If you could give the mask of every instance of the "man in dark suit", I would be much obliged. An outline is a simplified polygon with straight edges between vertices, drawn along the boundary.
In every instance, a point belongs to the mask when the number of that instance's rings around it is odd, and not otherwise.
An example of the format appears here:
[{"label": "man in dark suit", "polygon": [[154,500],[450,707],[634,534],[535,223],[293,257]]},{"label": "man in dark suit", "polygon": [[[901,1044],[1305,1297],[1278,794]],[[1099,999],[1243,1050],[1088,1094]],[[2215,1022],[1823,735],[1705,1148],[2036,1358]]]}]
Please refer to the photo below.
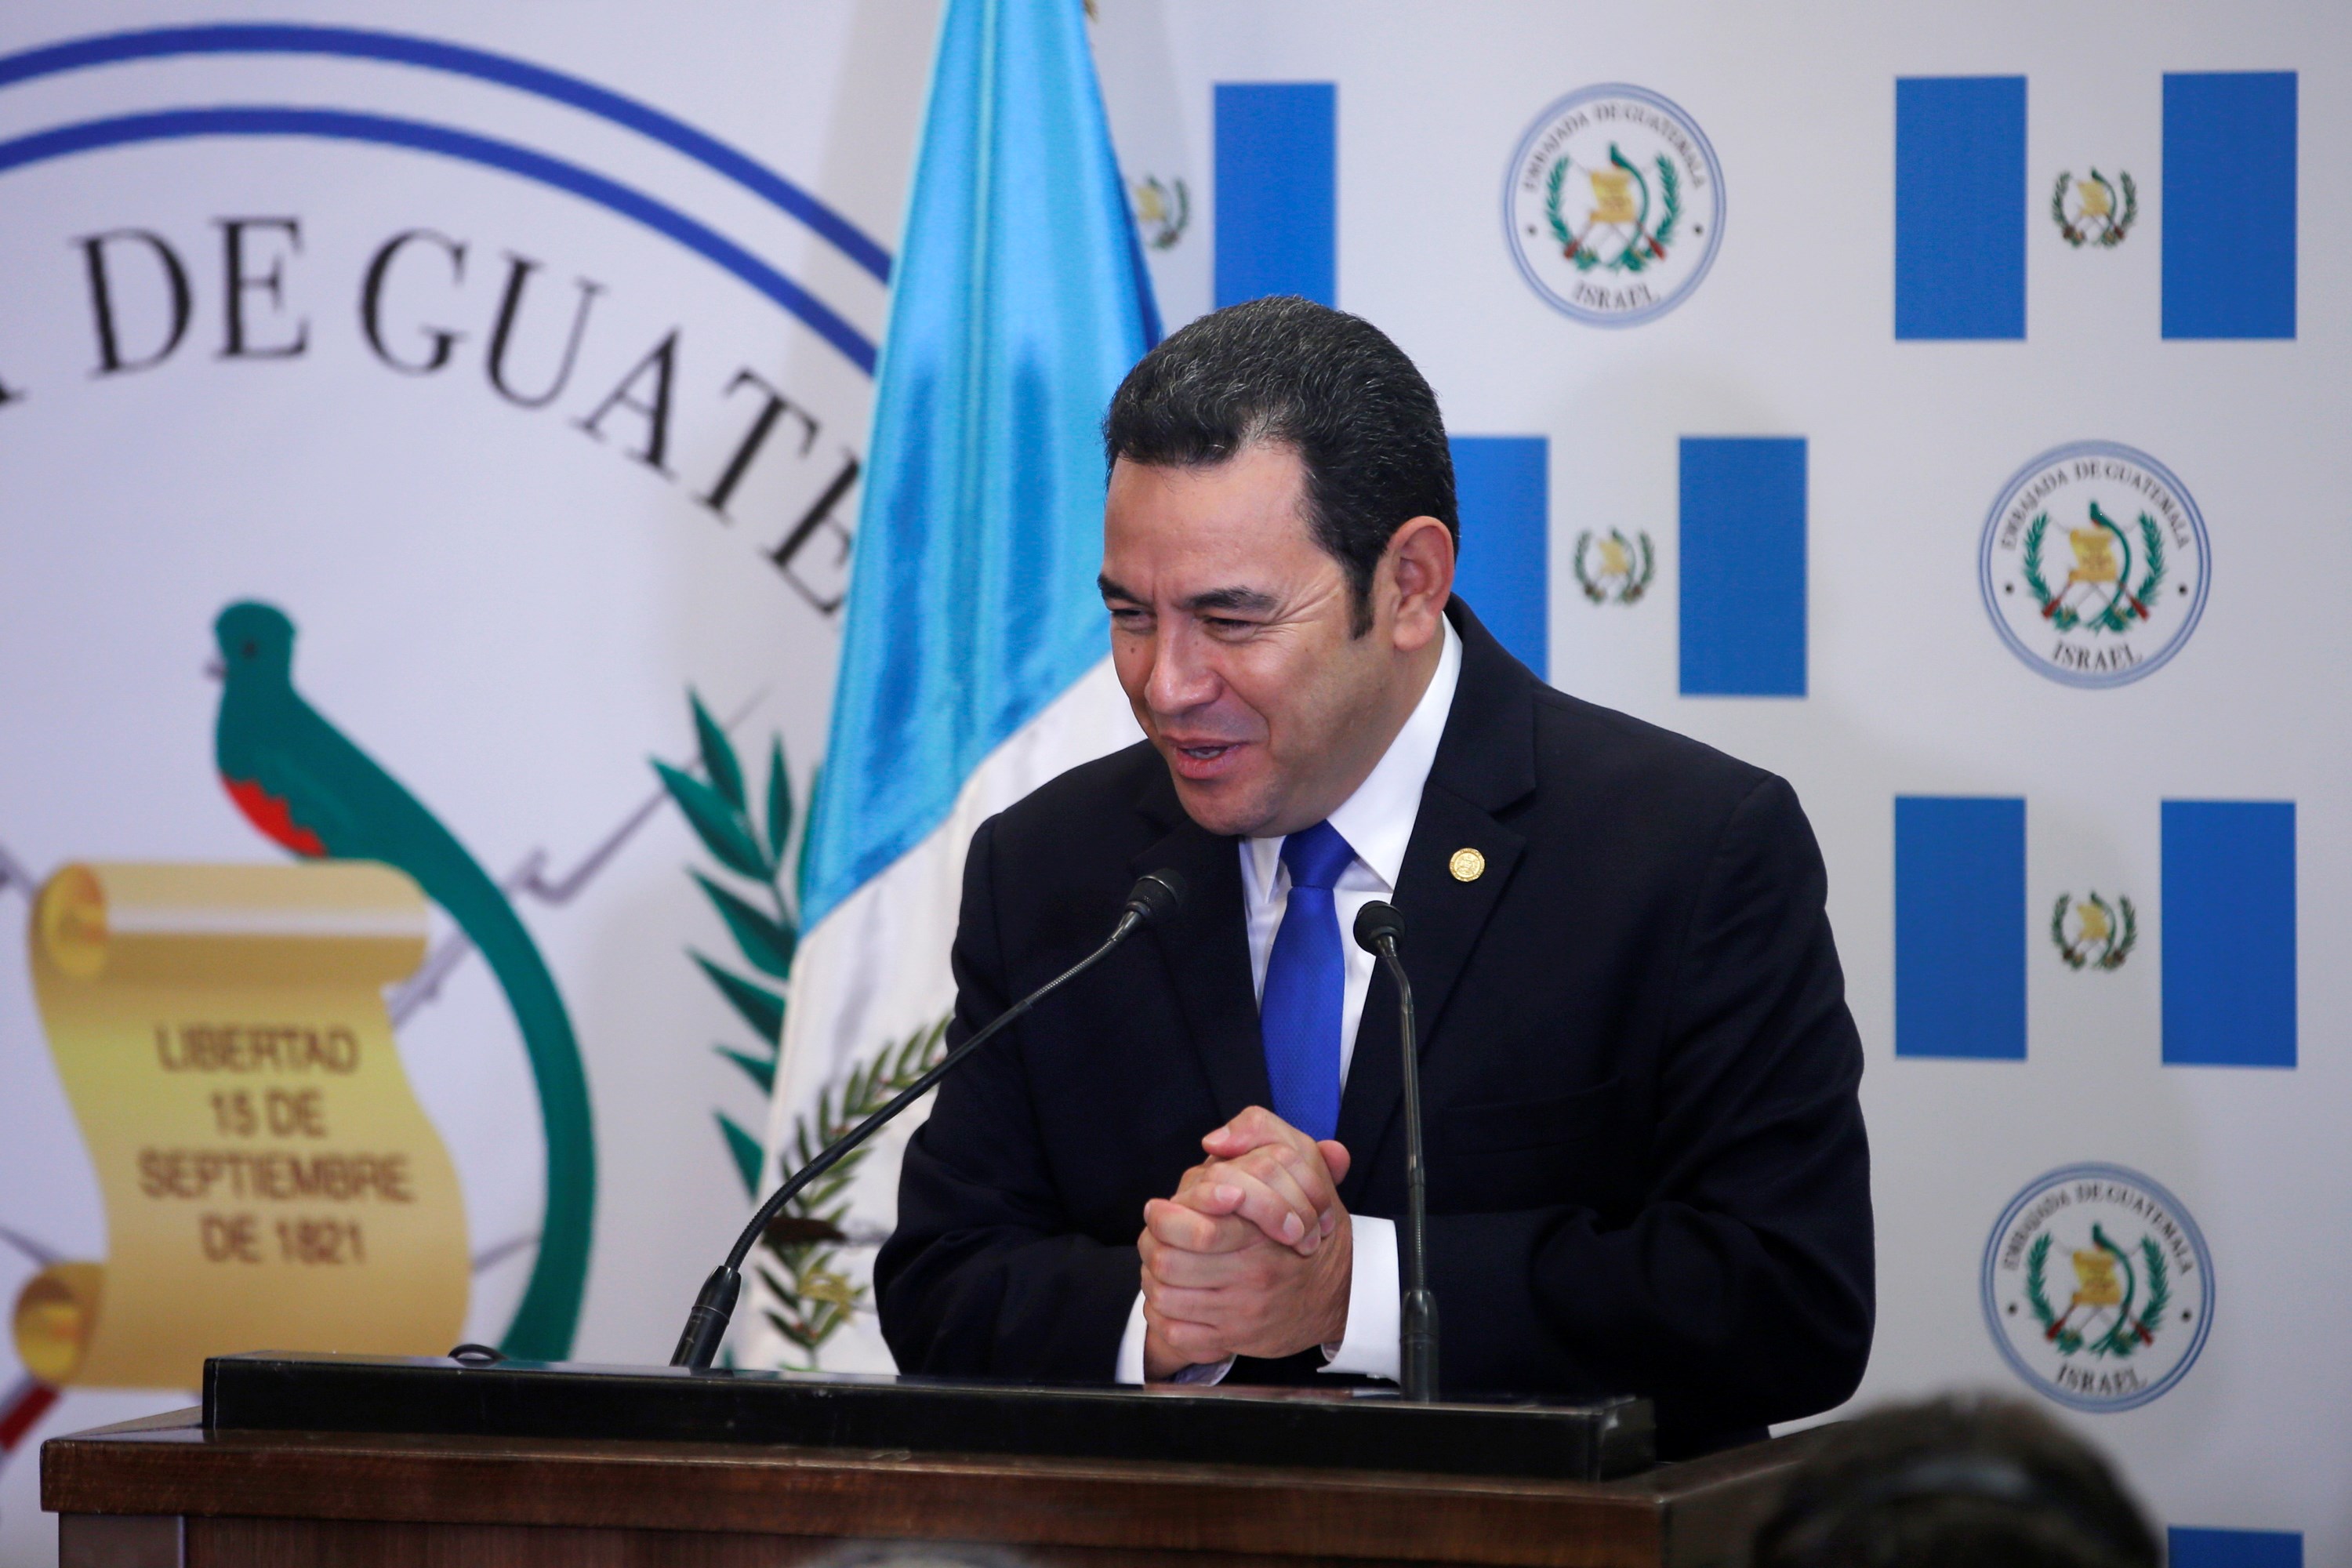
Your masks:
[{"label": "man in dark suit", "polygon": [[1068,1381],[1311,1381],[1397,1375],[1397,1217],[1404,1205],[1396,996],[1347,934],[1355,910],[1379,897],[1398,908],[1417,1005],[1428,1150],[1430,1283],[1442,1307],[1444,1395],[1649,1394],[1669,1456],[1739,1441],[1847,1398],[1865,1364],[1874,1312],[1873,1238],[1857,1041],[1824,909],[1825,871],[1803,813],[1785,782],[1701,745],[1550,689],[1501,647],[1451,591],[1456,540],[1451,464],[1433,396],[1408,360],[1369,324],[1300,300],[1264,300],[1202,317],[1142,360],[1112,403],[1103,579],[1114,662],[1147,741],[1064,775],[980,828],[970,847],[954,964],[960,993],[950,1040],[963,1037],[1098,942],[1138,873],[1172,867],[1191,889],[1182,910],[1040,1006],[947,1080],[904,1161],[898,1226],[875,1269],[886,1336],[904,1370]]}]

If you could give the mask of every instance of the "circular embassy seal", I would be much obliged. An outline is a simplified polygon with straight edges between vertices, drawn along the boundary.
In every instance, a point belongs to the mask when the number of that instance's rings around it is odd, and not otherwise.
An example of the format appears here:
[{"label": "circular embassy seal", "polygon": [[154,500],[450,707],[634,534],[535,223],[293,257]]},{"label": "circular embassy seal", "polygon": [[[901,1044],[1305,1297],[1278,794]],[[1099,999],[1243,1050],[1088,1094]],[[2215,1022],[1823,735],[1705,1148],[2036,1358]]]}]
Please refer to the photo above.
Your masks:
[{"label": "circular embassy seal", "polygon": [[2210,1329],[2215,1297],[2210,1256],[2197,1226],[2171,1194],[2145,1175],[2116,1166],[2085,1163],[2051,1171],[2026,1188],[2004,1211],[1988,1240],[1981,1266],[1981,1304],[1993,1340],[2015,1372],[2045,1394],[2071,1407],[2090,1412],[2121,1411],[2147,1404],[2173,1387],[2195,1362]]},{"label": "circular embassy seal", "polygon": [[1536,291],[1561,311],[1581,321],[1609,328],[1651,321],[1679,304],[1706,274],[1719,247],[1725,214],[1720,166],[1706,138],[1680,107],[1646,89],[1603,83],[1572,92],[1543,111],[1521,140],[1507,173],[1503,204],[1506,235],[1519,269]]},{"label": "circular embassy seal", "polygon": [[2009,480],[1986,517],[1980,544],[1980,584],[1988,613],[2008,646],[2026,663],[2054,680],[2080,687],[2116,687],[2149,675],[2174,656],[2194,630],[2207,600],[2210,554],[2206,527],[2193,500],[2171,471],[2143,452],[2112,442],[2084,440],[2037,456]]}]

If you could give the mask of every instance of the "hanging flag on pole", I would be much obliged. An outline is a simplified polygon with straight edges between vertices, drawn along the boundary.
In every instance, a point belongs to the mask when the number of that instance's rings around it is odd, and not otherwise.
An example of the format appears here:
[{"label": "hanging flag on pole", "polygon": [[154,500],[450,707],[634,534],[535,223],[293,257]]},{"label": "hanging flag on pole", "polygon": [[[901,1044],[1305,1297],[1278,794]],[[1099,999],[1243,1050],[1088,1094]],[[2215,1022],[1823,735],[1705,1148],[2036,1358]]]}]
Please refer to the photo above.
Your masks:
[{"label": "hanging flag on pole", "polygon": [[[1140,738],[1110,669],[1097,588],[1105,482],[1099,424],[1118,383],[1159,337],[1158,318],[1101,104],[1079,0],[950,0],[942,27],[877,377],[869,474],[859,517],[830,735],[803,853],[803,922],[766,1145],[762,1190],[919,1072],[937,1045],[954,995],[949,967],[966,846],[978,824],[1066,769]],[[887,1131],[842,1182],[813,1188],[795,1233],[754,1251],[738,1363],[887,1369],[867,1281],[874,1247],[893,1223],[898,1155],[916,1116]]]}]

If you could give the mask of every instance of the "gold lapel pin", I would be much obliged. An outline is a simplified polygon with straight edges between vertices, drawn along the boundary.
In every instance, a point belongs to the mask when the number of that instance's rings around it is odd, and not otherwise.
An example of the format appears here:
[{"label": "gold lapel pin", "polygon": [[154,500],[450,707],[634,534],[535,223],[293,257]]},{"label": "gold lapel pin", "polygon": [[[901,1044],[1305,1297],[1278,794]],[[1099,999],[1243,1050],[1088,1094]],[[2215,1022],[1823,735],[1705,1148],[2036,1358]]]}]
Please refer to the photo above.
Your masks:
[{"label": "gold lapel pin", "polygon": [[1486,868],[1486,859],[1482,853],[1475,847],[1463,847],[1453,854],[1447,867],[1455,880],[1466,883],[1479,879]]}]

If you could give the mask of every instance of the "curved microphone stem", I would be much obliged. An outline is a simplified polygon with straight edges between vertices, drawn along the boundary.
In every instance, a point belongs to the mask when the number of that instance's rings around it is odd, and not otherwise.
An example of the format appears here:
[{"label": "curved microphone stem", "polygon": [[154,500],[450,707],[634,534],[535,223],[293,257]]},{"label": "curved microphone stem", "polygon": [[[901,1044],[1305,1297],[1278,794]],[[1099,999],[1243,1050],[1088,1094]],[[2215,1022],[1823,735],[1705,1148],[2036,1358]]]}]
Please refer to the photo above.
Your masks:
[{"label": "curved microphone stem", "polygon": [[705,1281],[669,1364],[698,1370],[711,1366],[740,1292],[740,1268],[761,1236],[789,1202],[900,1112],[936,1086],[958,1064],[1041,1001],[1100,962],[1153,914],[1131,903],[1108,938],[1088,955],[999,1016],[946,1056],[913,1083],[815,1157],[773,1193],[740,1233],[727,1258]]},{"label": "curved microphone stem", "polygon": [[1417,1072],[1416,1022],[1412,987],[1393,935],[1382,934],[1378,941],[1378,953],[1399,993],[1402,1098],[1405,1120],[1407,1212],[1400,1347],[1402,1394],[1408,1402],[1431,1403],[1437,1399],[1438,1321],[1436,1303],[1426,1281],[1426,1208],[1423,1136]]}]

